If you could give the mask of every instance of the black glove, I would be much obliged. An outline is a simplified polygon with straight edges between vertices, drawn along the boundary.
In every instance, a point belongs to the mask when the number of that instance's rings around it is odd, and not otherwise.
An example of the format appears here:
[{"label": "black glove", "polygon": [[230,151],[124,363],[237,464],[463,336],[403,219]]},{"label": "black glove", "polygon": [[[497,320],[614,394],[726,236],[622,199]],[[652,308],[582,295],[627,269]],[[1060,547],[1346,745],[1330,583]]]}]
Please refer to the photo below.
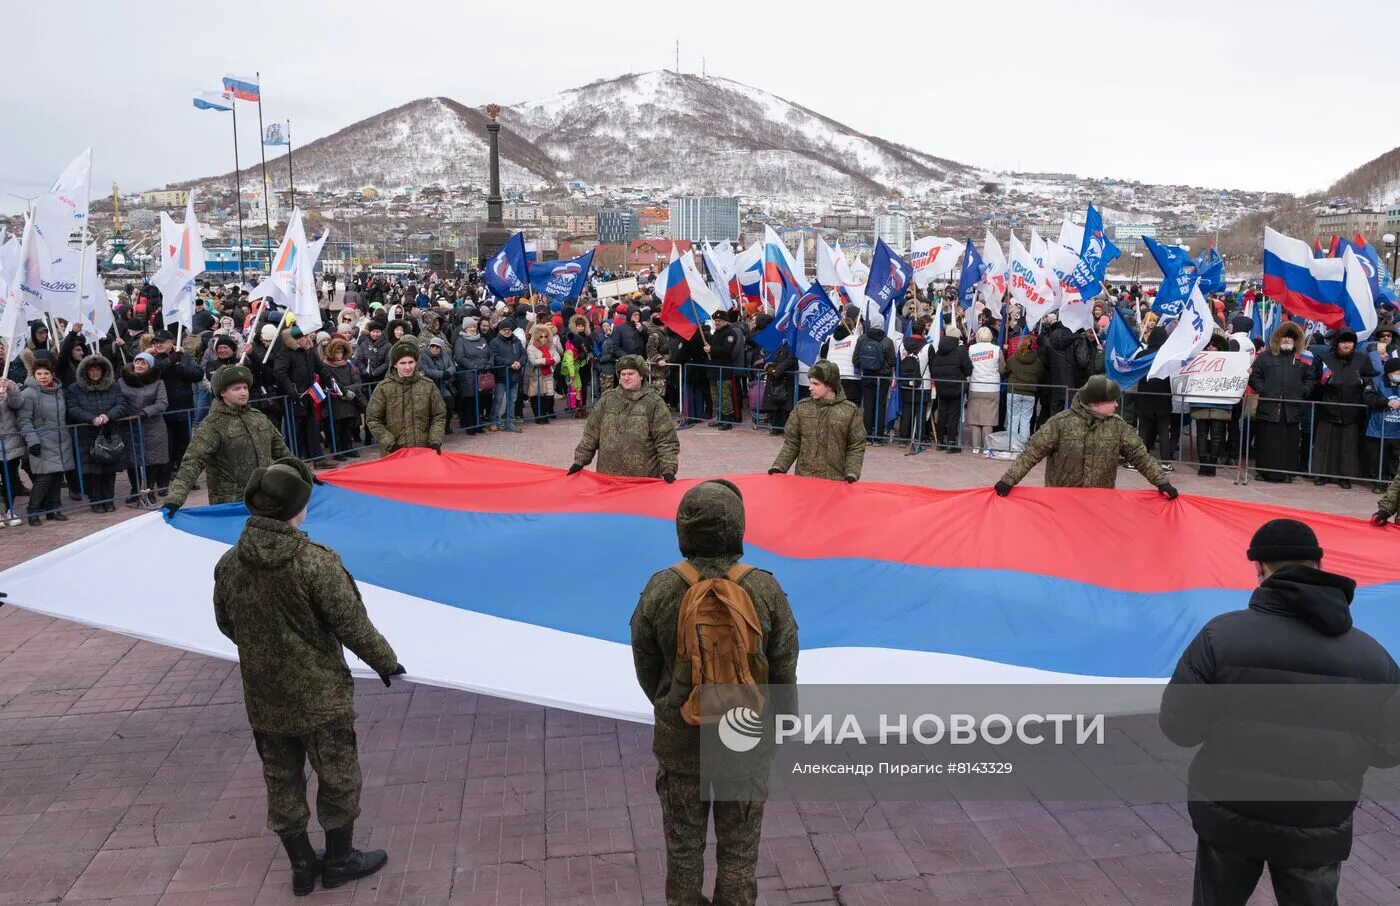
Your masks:
[{"label": "black glove", "polygon": [[320,486],[324,486],[325,483],[318,474],[313,473],[312,477],[312,481],[313,485]]},{"label": "black glove", "polygon": [[1385,526],[1391,517],[1391,515],[1383,510],[1378,510],[1371,518],[1371,522],[1378,526]]},{"label": "black glove", "polygon": [[180,509],[180,504],[170,502],[166,502],[162,508],[165,512],[167,519],[172,519],[174,516]]},{"label": "black glove", "polygon": [[37,443],[28,447],[28,452],[31,457],[37,457],[42,453],[42,445]]},{"label": "black glove", "polygon": [[406,670],[402,664],[396,663],[394,667],[390,672],[379,674],[383,684],[387,687],[391,687],[391,677],[406,675]]},{"label": "black glove", "polygon": [[583,466],[577,463],[575,463],[570,465],[569,469],[567,471],[567,475],[571,476],[583,470]]},{"label": "black glove", "polygon": [[676,479],[675,473],[668,472],[663,474],[663,478],[665,482],[669,484],[674,482]]},{"label": "black glove", "polygon": [[1179,496],[1179,492],[1171,483],[1165,483],[1157,487],[1158,493],[1170,500],[1175,500]]},{"label": "black glove", "polygon": [[783,470],[775,468],[770,468],[767,474],[771,475],[778,474],[783,474]]},{"label": "black glove", "polygon": [[1003,480],[1000,480],[994,484],[994,489],[997,495],[1001,497],[1005,497],[1009,495],[1013,486]]},{"label": "black glove", "polygon": [[441,444],[431,444],[430,447],[437,455],[441,455],[442,449]]},{"label": "black glove", "polygon": [[852,484],[856,483],[857,479],[856,477],[846,476],[844,480],[847,484]]}]

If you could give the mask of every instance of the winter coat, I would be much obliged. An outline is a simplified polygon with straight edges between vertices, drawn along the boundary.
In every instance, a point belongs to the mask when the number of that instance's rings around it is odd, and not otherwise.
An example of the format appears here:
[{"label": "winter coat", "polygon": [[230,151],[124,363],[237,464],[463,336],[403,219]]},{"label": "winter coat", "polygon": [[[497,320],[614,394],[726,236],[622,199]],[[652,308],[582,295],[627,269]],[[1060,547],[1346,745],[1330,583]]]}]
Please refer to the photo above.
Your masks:
[{"label": "winter coat", "polygon": [[[1282,325],[1275,331],[1267,348],[1254,360],[1249,377],[1249,387],[1259,397],[1255,418],[1263,422],[1291,424],[1308,421],[1307,407],[1302,403],[1313,396],[1316,376],[1314,369],[1306,359],[1300,357],[1303,353],[1303,330],[1297,325],[1290,322]],[[1280,342],[1284,336],[1293,336],[1295,343],[1294,351],[1285,354],[1281,351]]]},{"label": "winter coat", "polygon": [[[132,422],[123,421],[128,413],[124,395],[115,381],[111,364],[101,356],[89,356],[80,363],[75,381],[66,391],[66,413],[69,424],[76,427],[76,452],[81,470],[84,474],[105,475],[123,471],[127,466],[135,440]],[[109,430],[122,439],[124,450],[118,461],[110,463],[99,462],[89,454],[94,441],[102,433]],[[92,367],[102,367],[103,376],[96,382],[90,380],[88,373]],[[100,428],[91,424],[94,419],[103,415],[107,416],[108,424]]]},{"label": "winter coat", "polygon": [[377,342],[371,340],[367,330],[359,340],[352,360],[358,369],[364,381],[372,383],[383,378],[388,370],[387,356],[392,345],[387,332],[383,332]]},{"label": "winter coat", "polygon": [[858,479],[862,470],[865,447],[865,432],[861,410],[846,398],[838,382],[834,396],[823,400],[803,399],[796,405],[784,428],[784,444],[771,468],[784,472],[795,465],[794,475],[835,480]]},{"label": "winter coat", "polygon": [[599,331],[593,335],[594,351],[594,358],[598,365],[600,374],[615,375],[616,371],[616,362],[618,355],[616,344],[612,335]]},{"label": "winter coat", "polygon": [[392,372],[376,389],[369,401],[366,417],[367,426],[385,455],[395,450],[416,447],[441,447],[446,425],[446,407],[436,385],[428,378],[416,373],[405,380]]},{"label": "winter coat", "polygon": [[266,415],[248,406],[235,408],[227,405],[219,398],[214,398],[208,415],[197,425],[165,502],[183,505],[192,486],[202,472],[207,474],[209,504],[241,502],[249,479],[256,468],[271,466],[276,460],[293,456]]},{"label": "winter coat", "polygon": [[1042,460],[1046,458],[1045,487],[1115,487],[1119,457],[1123,457],[1153,485],[1160,486],[1169,482],[1160,464],[1148,452],[1135,430],[1117,414],[1102,418],[1093,414],[1083,400],[1081,391],[1068,409],[1051,416],[1028,440],[1024,449],[1003,476],[1002,481],[1014,486]]},{"label": "winter coat", "polygon": [[165,385],[157,369],[151,368],[139,376],[129,364],[122,371],[119,387],[125,399],[127,412],[136,419],[135,443],[131,450],[133,460],[148,465],[164,465],[170,462],[168,431],[163,415],[169,406]]},{"label": "winter coat", "polygon": [[940,338],[936,351],[928,357],[928,370],[933,380],[936,394],[940,397],[958,397],[967,390],[966,380],[972,375],[972,364],[967,350],[957,338],[945,336]]},{"label": "winter coat", "polygon": [[[1172,412],[1172,387],[1170,378],[1153,378],[1140,381],[1134,395],[1135,408],[1139,415],[1149,417],[1168,415]],[[1168,336],[1166,329],[1161,327],[1155,327],[1149,332],[1146,353],[1154,353],[1161,348]]]},{"label": "winter coat", "polygon": [[[652,575],[640,597],[631,620],[631,645],[637,681],[654,708],[653,752],[659,766],[681,774],[700,774],[700,730],[682,720],[680,707],[690,691],[690,667],[677,661],[680,602],[690,586],[672,569],[666,568]],[[733,490],[718,482],[705,482],[688,491],[677,514],[676,528],[682,554],[702,578],[722,577],[739,560],[745,523],[743,502]],[[773,705],[790,710],[776,693],[778,687],[795,685],[799,653],[798,625],[783,590],[770,572],[753,568],[738,583],[751,597],[763,646],[756,681],[765,685],[767,694],[776,698]]]},{"label": "winter coat", "polygon": [[1317,396],[1325,404],[1352,404],[1348,405],[1319,405],[1318,420],[1337,424],[1359,424],[1367,421],[1367,413],[1361,405],[1363,389],[1367,381],[1374,376],[1368,357],[1358,349],[1354,349],[1351,355],[1345,358],[1338,355],[1335,346],[1315,363]]},{"label": "winter coat", "polygon": [[1040,338],[1039,352],[1047,368],[1047,383],[1055,386],[1073,388],[1080,386],[1087,377],[1092,363],[1086,341],[1064,325],[1057,323],[1045,332]]},{"label": "winter coat", "polygon": [[436,358],[430,354],[425,343],[420,353],[418,363],[418,371],[434,383],[445,402],[450,403],[455,388],[454,367],[452,359],[445,347],[440,355]]},{"label": "winter coat", "polygon": [[[356,419],[365,408],[365,404],[359,371],[351,361],[345,361],[338,365],[323,363],[322,367],[334,383],[324,388],[329,395],[330,417],[335,420]],[[339,396],[334,391],[335,386],[340,389]]]},{"label": "winter coat", "polygon": [[649,377],[654,382],[665,382],[668,366],[661,361],[669,358],[670,345],[665,329],[655,328],[648,331],[646,358],[649,368]]},{"label": "winter coat", "polygon": [[4,379],[0,376],[0,449],[0,461],[13,461],[26,455],[26,443],[19,427],[19,413],[23,404],[23,387],[17,384],[11,388],[5,388],[3,384]]},{"label": "winter coat", "polygon": [[[1367,767],[1400,764],[1400,741],[1382,719],[1392,688],[1400,679],[1396,663],[1380,644],[1353,625],[1350,608],[1355,581],[1298,563],[1282,566],[1254,590],[1247,609],[1221,614],[1208,622],[1184,650],[1162,699],[1158,722],[1168,738],[1182,747],[1202,744],[1189,769],[1189,810],[1196,833],[1206,842],[1244,857],[1296,867],[1322,866],[1347,859],[1351,849],[1353,813]],[[1367,696],[1364,684],[1377,684],[1374,707],[1330,709],[1324,726],[1305,717],[1309,709],[1279,711],[1283,719],[1263,717],[1256,702],[1222,693],[1208,697],[1202,685],[1334,686],[1348,683],[1348,695]],[[1298,795],[1248,796],[1256,801],[1215,801],[1208,791],[1219,789],[1297,790]],[[1325,776],[1299,776],[1296,770],[1270,764],[1272,752],[1291,754],[1290,762],[1311,761],[1326,768]],[[1317,702],[1317,693],[1301,697]]]},{"label": "winter coat", "polygon": [[[928,378],[929,360],[933,350],[922,335],[911,334],[904,337],[901,344],[899,362],[895,370],[896,376],[903,372],[897,383],[898,389],[906,393],[918,390],[927,391],[931,386]],[[883,384],[883,382],[875,381],[871,384]]]},{"label": "winter coat", "polygon": [[541,347],[532,342],[526,347],[527,366],[524,371],[524,387],[525,395],[530,398],[554,396],[554,373],[560,368],[560,356],[552,346]]},{"label": "winter coat", "polygon": [[1007,359],[1007,369],[1009,392],[1034,397],[1040,390],[1040,385],[1045,382],[1046,365],[1028,340],[1023,339],[1017,347],[1016,352]]},{"label": "winter coat", "polygon": [[[84,337],[81,333],[68,332],[64,336],[60,344],[58,352],[54,358],[55,372],[55,377],[65,388],[75,382],[78,364],[91,354]],[[82,348],[84,352],[82,358],[76,359],[72,355],[76,348]]]},{"label": "winter coat", "polygon": [[197,358],[177,350],[173,352],[156,356],[156,368],[160,373],[165,384],[168,403],[167,419],[187,420],[191,417],[194,406],[194,387],[204,379],[204,372]]},{"label": "winter coat", "polygon": [[[516,336],[502,338],[498,332],[489,341],[490,362],[498,385],[508,380],[512,389],[519,388],[525,363],[525,353],[524,346]],[[508,366],[519,362],[522,368],[513,370]]]},{"label": "winter coat", "polygon": [[590,412],[582,437],[575,450],[574,463],[586,467],[597,454],[597,471],[603,474],[657,478],[677,472],[679,447],[675,426],[669,409],[655,389],[645,386],[635,391],[628,391],[619,386],[604,392]]},{"label": "winter coat", "polygon": [[[870,328],[862,335],[866,339],[877,342],[881,345],[884,353],[884,359],[882,367],[873,371],[861,369],[864,377],[887,377],[892,376],[900,357],[893,341],[882,328]],[[859,361],[859,347],[858,345],[855,354],[857,362]]]},{"label": "winter coat", "polygon": [[798,365],[798,361],[788,345],[784,342],[767,363],[764,370],[767,377],[764,394],[764,412],[777,413],[790,411],[793,405],[794,377]]},{"label": "winter coat", "polygon": [[1369,411],[1366,432],[1368,437],[1393,441],[1400,440],[1400,409],[1391,409],[1389,403],[1393,400],[1400,399],[1400,386],[1388,381],[1385,375],[1376,375],[1363,390],[1363,399]]},{"label": "winter coat", "polygon": [[[711,342],[711,359],[713,367],[707,372],[710,378],[718,379],[720,375],[720,368],[736,367],[741,368],[745,366],[747,358],[746,351],[746,338],[741,328],[734,324],[727,324],[714,333]],[[725,372],[723,376],[727,379],[738,375]]]},{"label": "winter coat", "polygon": [[489,369],[491,365],[490,340],[479,333],[474,337],[469,337],[462,331],[456,335],[453,347],[453,361],[456,370],[455,379],[457,396],[465,398],[475,398],[477,393],[478,373]]},{"label": "winter coat", "polygon": [[217,628],[236,645],[249,725],[258,732],[288,735],[300,734],[338,718],[354,718],[353,683],[342,648],[348,648],[375,671],[387,675],[398,665],[395,651],[370,622],[358,589],[339,557],[330,549],[311,542],[306,534],[284,521],[250,515],[236,544],[219,559],[214,572],[214,609]]},{"label": "winter coat", "polygon": [[23,401],[17,421],[28,448],[38,444],[42,449],[38,455],[30,454],[30,469],[35,474],[51,474],[69,471],[74,468],[73,432],[67,428],[65,392],[56,382],[47,388],[39,386],[33,377],[26,380],[22,396]]},{"label": "winter coat", "polygon": [[646,348],[645,331],[634,325],[630,321],[615,328],[613,336],[617,351],[617,358],[627,355],[637,355],[645,358]]},{"label": "winter coat", "polygon": [[328,392],[331,385],[330,377],[313,348],[301,349],[288,331],[282,334],[282,348],[273,356],[274,372],[279,394],[286,398],[288,404],[300,409],[310,405],[310,398],[306,395],[318,376],[323,389]]},{"label": "winter coat", "polygon": [[674,361],[679,365],[691,366],[683,369],[686,387],[703,387],[707,385],[711,374],[718,373],[710,370],[711,358],[704,348],[709,341],[709,335],[703,327],[694,333],[690,339],[684,340]]}]

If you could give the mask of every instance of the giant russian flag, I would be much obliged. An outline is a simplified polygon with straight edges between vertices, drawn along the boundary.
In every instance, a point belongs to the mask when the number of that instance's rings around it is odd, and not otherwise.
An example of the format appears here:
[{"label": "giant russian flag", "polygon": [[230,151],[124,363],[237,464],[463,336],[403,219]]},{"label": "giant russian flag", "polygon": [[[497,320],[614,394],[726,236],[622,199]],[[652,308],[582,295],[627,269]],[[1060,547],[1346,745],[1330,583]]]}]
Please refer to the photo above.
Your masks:
[{"label": "giant russian flag", "polygon": [[1365,340],[1377,325],[1375,304],[1365,270],[1350,247],[1338,258],[1315,258],[1305,242],[1284,235],[1266,226],[1264,245],[1263,288],[1266,295],[1282,304],[1287,311],[1323,323],[1331,329],[1346,325],[1357,333],[1359,339]]},{"label": "giant russian flag", "polygon": [[[800,628],[799,680],[808,683],[1163,682],[1184,647],[1208,618],[1246,605],[1256,580],[1244,553],[1253,530],[1268,519],[1293,514],[1314,526],[1327,553],[1324,566],[1361,584],[1352,610],[1357,623],[1392,650],[1400,650],[1400,587],[1393,566],[1399,528],[1376,528],[1361,520],[1199,497],[1168,502],[1152,491],[1021,488],[1004,500],[988,489],[949,490],[876,483],[855,485],[789,476],[729,476],[743,491],[747,513],[746,561],[773,572],[789,596]],[[466,455],[414,450],[323,474],[327,485],[315,488],[304,528],[313,539],[338,551],[361,588],[367,607],[414,680],[630,720],[650,721],[650,705],[636,685],[629,642],[631,613],[650,575],[679,560],[673,517],[682,494],[697,482],[621,478]],[[236,649],[215,628],[211,602],[213,566],[240,534],[246,512],[236,504],[182,511],[169,523],[161,512],[136,517],[0,574],[0,587],[17,606],[199,652],[233,659]],[[127,573],[131,563],[151,563],[154,555],[173,594],[93,580]]]}]

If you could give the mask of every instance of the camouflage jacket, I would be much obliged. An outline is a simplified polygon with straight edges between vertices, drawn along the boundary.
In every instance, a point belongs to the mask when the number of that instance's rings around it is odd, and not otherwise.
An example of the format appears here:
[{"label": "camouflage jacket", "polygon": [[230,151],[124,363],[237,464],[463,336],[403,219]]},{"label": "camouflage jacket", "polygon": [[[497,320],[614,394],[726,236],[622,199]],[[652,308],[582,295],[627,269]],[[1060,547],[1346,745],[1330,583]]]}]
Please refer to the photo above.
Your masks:
[{"label": "camouflage jacket", "polygon": [[1166,485],[1168,478],[1159,463],[1148,452],[1135,430],[1117,415],[1101,418],[1094,415],[1077,395],[1070,408],[1053,416],[1029,438],[1025,448],[1002,477],[1004,482],[1015,486],[1042,459],[1047,459],[1045,486],[1115,488],[1119,457],[1124,458],[1155,486]]},{"label": "camouflage jacket", "polygon": [[369,400],[365,422],[384,454],[400,448],[440,446],[443,441],[447,418],[446,407],[435,383],[430,379],[418,373],[406,380],[392,374],[375,388]]},{"label": "camouflage jacket", "polygon": [[398,662],[394,650],[370,622],[356,585],[335,552],[310,541],[306,534],[283,521],[250,515],[237,544],[222,556],[215,569],[214,605],[216,622],[221,632],[237,645],[249,724],[254,730],[294,736],[334,719],[354,716],[352,679],[341,646],[347,647],[377,672],[390,673]]},{"label": "camouflage jacket", "polygon": [[575,463],[586,467],[597,456],[597,471],[604,474],[655,478],[677,472],[679,448],[675,427],[666,404],[654,389],[645,387],[637,391],[628,391],[616,386],[602,395],[590,414],[582,437],[575,451]]},{"label": "camouflage jacket", "polygon": [[784,444],[771,468],[786,472],[796,462],[795,475],[840,480],[860,477],[865,449],[865,434],[861,411],[838,390],[835,397],[820,401],[805,399],[799,402],[789,418],[784,431]]},{"label": "camouflage jacket", "polygon": [[196,429],[170,488],[168,502],[183,505],[193,484],[202,472],[207,472],[210,504],[218,504],[242,501],[248,480],[255,468],[270,466],[278,459],[293,456],[270,420],[261,412],[250,407],[233,408],[218,399],[214,399],[209,413]]}]

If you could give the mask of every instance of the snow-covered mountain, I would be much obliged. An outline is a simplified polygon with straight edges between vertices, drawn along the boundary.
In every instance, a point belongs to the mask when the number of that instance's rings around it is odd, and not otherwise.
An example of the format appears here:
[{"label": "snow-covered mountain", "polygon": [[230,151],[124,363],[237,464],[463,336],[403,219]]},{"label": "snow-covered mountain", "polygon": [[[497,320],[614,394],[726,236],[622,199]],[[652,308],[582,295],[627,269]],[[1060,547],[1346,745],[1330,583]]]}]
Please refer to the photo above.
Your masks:
[{"label": "snow-covered mountain", "polygon": [[[353,190],[368,186],[381,189],[414,186],[486,185],[488,181],[488,144],[485,126],[489,119],[483,112],[447,98],[435,97],[416,100],[360,121],[323,138],[294,149],[294,174],[298,190]],[[557,185],[554,163],[531,142],[504,125],[500,135],[502,184],[508,189],[531,189],[542,185]],[[195,182],[191,185],[233,188],[233,172]],[[241,171],[244,188],[258,184],[261,169],[256,164]],[[285,155],[268,161],[268,174],[286,175]]]},{"label": "snow-covered mountain", "polygon": [[816,190],[829,196],[845,193],[882,196],[918,194],[972,182],[976,175],[969,167],[856,131],[830,118],[756,88],[723,78],[655,71],[600,81],[546,98],[505,107],[500,120],[557,162],[559,175],[599,185],[628,185],[688,192],[810,198]]}]

